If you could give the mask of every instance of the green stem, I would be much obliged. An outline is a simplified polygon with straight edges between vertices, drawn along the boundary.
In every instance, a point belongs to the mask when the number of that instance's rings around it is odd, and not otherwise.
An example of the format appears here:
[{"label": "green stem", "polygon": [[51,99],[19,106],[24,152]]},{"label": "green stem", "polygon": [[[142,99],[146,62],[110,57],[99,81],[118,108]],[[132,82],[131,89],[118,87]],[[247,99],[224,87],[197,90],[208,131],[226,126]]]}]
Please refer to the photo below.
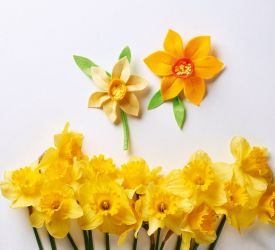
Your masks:
[{"label": "green stem", "polygon": [[216,245],[218,241],[224,226],[226,221],[226,217],[225,214],[222,218],[220,223],[216,231],[216,236],[217,234],[216,240],[211,244],[210,245],[208,249],[209,250],[214,250]]},{"label": "green stem", "polygon": [[157,231],[157,236],[156,241],[155,250],[158,250],[159,246],[160,236],[161,230],[159,227]]},{"label": "green stem", "polygon": [[180,236],[178,236],[177,239],[176,247],[175,250],[180,250],[181,248],[182,241],[182,237]]},{"label": "green stem", "polygon": [[133,250],[137,250],[137,245],[138,237],[137,239],[134,235],[133,244]]},{"label": "green stem", "polygon": [[194,243],[192,250],[197,250],[199,246],[199,244],[195,242]]},{"label": "green stem", "polygon": [[107,233],[105,233],[105,240],[106,250],[110,250],[110,243],[109,234]]},{"label": "green stem", "polygon": [[88,230],[88,240],[89,250],[94,250],[93,238],[92,231],[93,230]]},{"label": "green stem", "polygon": [[163,250],[166,243],[172,235],[173,233],[170,229],[165,236],[165,237],[161,244],[160,249],[161,250]]},{"label": "green stem", "polygon": [[129,146],[129,132],[128,121],[127,116],[123,110],[121,110],[121,118],[123,126],[124,138],[124,150],[128,150]]},{"label": "green stem", "polygon": [[83,229],[83,234],[85,246],[85,250],[89,250],[89,246],[88,243],[89,245],[88,239],[88,235],[86,231],[84,230]]},{"label": "green stem", "polygon": [[67,235],[67,237],[69,240],[71,245],[74,250],[78,250],[78,248],[75,243],[71,235],[70,234],[69,232]]},{"label": "green stem", "polygon": [[43,246],[41,241],[40,238],[40,237],[36,228],[33,227],[34,234],[37,242],[38,248],[39,246],[39,250],[43,250]]},{"label": "green stem", "polygon": [[54,237],[53,237],[49,234],[48,234],[51,246],[52,250],[57,250],[55,239]]}]

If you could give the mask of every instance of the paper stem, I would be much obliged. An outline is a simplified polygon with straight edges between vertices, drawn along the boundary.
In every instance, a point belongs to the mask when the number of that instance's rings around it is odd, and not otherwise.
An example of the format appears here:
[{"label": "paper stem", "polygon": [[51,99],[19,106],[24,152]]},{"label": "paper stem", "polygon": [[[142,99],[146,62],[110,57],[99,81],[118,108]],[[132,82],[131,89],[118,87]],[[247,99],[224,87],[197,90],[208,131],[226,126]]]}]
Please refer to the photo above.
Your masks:
[{"label": "paper stem", "polygon": [[67,237],[69,240],[71,245],[74,250],[78,250],[78,248],[75,243],[71,235],[70,234],[69,232],[67,235]]},{"label": "paper stem", "polygon": [[110,243],[109,234],[107,233],[105,233],[105,240],[106,250],[110,250]]},{"label": "paper stem", "polygon": [[138,237],[137,239],[134,235],[133,242],[133,250],[137,250],[137,245]]},{"label": "paper stem", "polygon": [[181,248],[182,241],[182,237],[180,236],[178,236],[177,239],[176,247],[175,250],[180,250]]},{"label": "paper stem", "polygon": [[214,250],[216,245],[218,241],[224,226],[226,221],[226,217],[224,214],[219,225],[216,231],[216,236],[217,234],[216,240],[212,243],[210,245],[208,249],[209,250]]},{"label": "paper stem", "polygon": [[157,236],[156,241],[155,250],[158,250],[159,246],[160,236],[161,230],[159,227],[157,231]]},{"label": "paper stem", "polygon": [[85,250],[89,250],[89,245],[87,244],[89,244],[88,240],[88,236],[86,231],[84,229],[83,231],[83,235],[85,246]]},{"label": "paper stem", "polygon": [[88,230],[88,240],[89,250],[94,250],[93,238],[92,231],[93,230]]},{"label": "paper stem", "polygon": [[55,239],[54,237],[53,237],[49,234],[48,234],[51,246],[52,250],[57,250]]},{"label": "paper stem", "polygon": [[39,246],[39,250],[43,250],[43,246],[41,241],[40,238],[40,237],[36,228],[33,227],[34,234],[37,242],[38,248]]},{"label": "paper stem", "polygon": [[121,110],[121,118],[123,126],[124,138],[124,150],[128,150],[129,146],[129,132],[128,121],[127,116],[123,110]]}]

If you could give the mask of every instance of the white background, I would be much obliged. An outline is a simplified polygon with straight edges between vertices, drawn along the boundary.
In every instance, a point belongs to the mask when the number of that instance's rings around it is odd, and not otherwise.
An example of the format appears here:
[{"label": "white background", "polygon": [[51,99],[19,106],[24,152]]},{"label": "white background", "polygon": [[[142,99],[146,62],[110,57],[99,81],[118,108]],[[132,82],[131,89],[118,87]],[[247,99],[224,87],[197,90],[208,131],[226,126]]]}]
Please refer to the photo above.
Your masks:
[{"label": "white background", "polygon": [[[275,55],[275,33],[274,24],[275,2],[271,0],[191,1],[162,0],[114,1],[68,1],[9,0],[0,2],[0,152],[0,174],[2,180],[4,170],[17,168],[27,165],[37,158],[45,149],[53,144],[53,134],[61,131],[66,121],[70,121],[72,129],[82,132],[85,136],[85,151],[90,155],[103,153],[114,158],[118,165],[125,161],[132,155],[143,156],[152,167],[162,165],[166,171],[179,167],[183,167],[191,153],[200,148],[205,150],[216,160],[232,161],[229,149],[229,141],[233,135],[242,135],[248,138],[252,144],[266,145],[270,150],[272,158],[275,154],[275,83],[274,79]],[[171,102],[153,111],[144,111],[150,97],[159,87],[159,79],[152,74],[141,59],[156,50],[160,50],[168,28],[178,31],[185,41],[197,35],[209,34],[212,38],[214,54],[224,61],[226,67],[222,74],[208,85],[208,93],[201,106],[197,107],[187,103],[187,118],[183,131],[179,130],[173,116]],[[142,102],[142,119],[129,118],[132,142],[130,154],[122,150],[122,125],[114,126],[107,120],[102,110],[87,109],[87,101],[90,94],[96,89],[91,81],[78,69],[72,58],[73,54],[87,56],[103,67],[110,71],[124,45],[130,45],[133,55],[132,68],[135,74],[140,74],[149,80],[151,89]],[[11,250],[16,249],[25,250],[36,249],[36,244],[25,211],[10,209],[8,201],[0,197],[0,249]],[[216,250],[246,250],[274,249],[274,227],[257,224],[252,228],[239,234],[227,224]],[[82,237],[76,225],[73,234],[79,246],[83,248]],[[102,234],[96,233],[97,249],[103,249]],[[59,249],[70,249],[66,239],[57,242]],[[148,249],[146,238],[140,244],[140,249]],[[43,238],[45,248],[49,249],[47,238]],[[123,249],[131,249],[130,241]],[[116,249],[114,238],[112,249]],[[166,248],[173,249],[172,244]]]}]

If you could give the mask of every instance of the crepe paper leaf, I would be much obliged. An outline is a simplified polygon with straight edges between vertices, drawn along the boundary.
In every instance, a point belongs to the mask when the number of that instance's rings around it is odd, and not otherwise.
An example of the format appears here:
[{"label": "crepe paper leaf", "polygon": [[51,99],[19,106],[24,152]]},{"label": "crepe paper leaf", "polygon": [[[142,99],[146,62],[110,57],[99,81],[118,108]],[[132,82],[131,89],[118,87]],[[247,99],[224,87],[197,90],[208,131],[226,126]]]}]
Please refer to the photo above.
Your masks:
[{"label": "crepe paper leaf", "polygon": [[148,105],[148,110],[150,110],[156,108],[162,104],[163,104],[163,99],[160,91],[161,90],[157,91],[151,99]]},{"label": "crepe paper leaf", "polygon": [[81,56],[75,55],[73,57],[76,63],[81,70],[90,78],[92,77],[91,74],[91,67],[99,66],[97,65],[89,59]]},{"label": "crepe paper leaf", "polygon": [[130,64],[131,60],[131,51],[129,47],[127,45],[122,51],[120,54],[119,59],[124,58],[122,57],[127,57],[127,58]]},{"label": "crepe paper leaf", "polygon": [[121,118],[123,126],[124,140],[124,150],[128,150],[129,146],[129,132],[128,121],[127,116],[123,110],[121,110]]},{"label": "crepe paper leaf", "polygon": [[181,99],[177,96],[178,97],[174,98],[173,103],[173,109],[175,118],[178,125],[180,129],[182,128],[185,120],[185,108]]}]

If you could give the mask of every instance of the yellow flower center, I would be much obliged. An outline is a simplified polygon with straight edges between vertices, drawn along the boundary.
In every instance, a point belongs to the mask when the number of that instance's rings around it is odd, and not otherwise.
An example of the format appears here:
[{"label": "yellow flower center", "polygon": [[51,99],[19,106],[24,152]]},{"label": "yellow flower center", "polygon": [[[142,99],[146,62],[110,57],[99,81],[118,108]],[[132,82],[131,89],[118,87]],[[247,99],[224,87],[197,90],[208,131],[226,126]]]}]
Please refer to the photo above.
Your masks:
[{"label": "yellow flower center", "polygon": [[112,100],[117,101],[122,100],[125,96],[127,91],[127,87],[124,81],[117,79],[114,80],[113,79],[109,85],[108,90],[108,94],[111,98]]},{"label": "yellow flower center", "polygon": [[225,190],[228,203],[229,207],[231,207],[231,208],[240,206],[244,207],[246,204],[248,200],[248,197],[244,188],[243,188],[238,184],[229,182],[225,184],[224,190]]},{"label": "yellow flower center", "polygon": [[110,202],[106,200],[105,200],[101,202],[101,208],[104,210],[109,210],[110,208]]},{"label": "yellow flower center", "polygon": [[199,176],[197,176],[194,181],[196,184],[197,185],[204,185],[205,183],[205,181],[203,177]]},{"label": "yellow flower center", "polygon": [[166,204],[164,202],[160,202],[159,206],[158,207],[159,212],[164,213],[167,208]]},{"label": "yellow flower center", "polygon": [[192,61],[188,58],[181,58],[173,65],[172,69],[173,73],[176,77],[185,79],[191,76],[193,76],[192,75],[194,71],[194,65]]}]

